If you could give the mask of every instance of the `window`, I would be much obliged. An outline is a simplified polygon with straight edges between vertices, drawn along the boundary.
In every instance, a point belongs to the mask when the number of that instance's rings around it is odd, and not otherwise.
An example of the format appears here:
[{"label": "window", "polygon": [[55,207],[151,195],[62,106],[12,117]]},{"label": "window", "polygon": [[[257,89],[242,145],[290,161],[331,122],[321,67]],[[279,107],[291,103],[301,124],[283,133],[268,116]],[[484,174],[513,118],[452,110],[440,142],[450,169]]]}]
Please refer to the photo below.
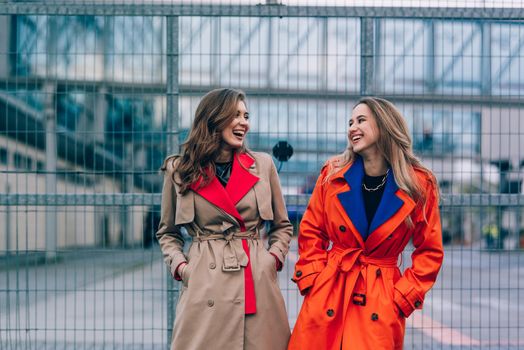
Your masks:
[{"label": "window", "polygon": [[4,148],[0,148],[0,164],[8,165],[8,150]]},{"label": "window", "polygon": [[32,170],[33,162],[33,160],[29,157],[23,155],[19,153],[15,153],[14,156],[14,164],[16,168],[27,170]]}]

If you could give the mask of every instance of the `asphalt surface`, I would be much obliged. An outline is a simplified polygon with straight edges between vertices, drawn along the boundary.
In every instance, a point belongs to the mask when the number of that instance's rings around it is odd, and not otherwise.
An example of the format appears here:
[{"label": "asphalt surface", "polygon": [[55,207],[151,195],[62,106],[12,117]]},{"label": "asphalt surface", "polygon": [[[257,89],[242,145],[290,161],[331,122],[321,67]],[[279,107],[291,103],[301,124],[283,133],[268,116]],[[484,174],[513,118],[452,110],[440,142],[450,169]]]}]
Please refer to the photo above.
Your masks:
[{"label": "asphalt surface", "polygon": [[[168,340],[168,298],[174,294],[169,292],[167,271],[162,262],[158,246],[147,249],[107,250],[88,250],[60,252],[58,260],[28,259],[21,255],[9,257],[9,264],[0,264],[0,349],[167,349]],[[435,286],[426,298],[423,310],[415,312],[407,321],[405,349],[524,349],[524,252],[510,251],[483,251],[474,247],[446,247],[444,265]],[[279,275],[280,283],[287,306],[290,324],[294,325],[302,300],[294,284],[290,280],[296,258],[296,240],[293,245],[284,269]],[[409,249],[403,256],[403,267],[410,265]]]}]

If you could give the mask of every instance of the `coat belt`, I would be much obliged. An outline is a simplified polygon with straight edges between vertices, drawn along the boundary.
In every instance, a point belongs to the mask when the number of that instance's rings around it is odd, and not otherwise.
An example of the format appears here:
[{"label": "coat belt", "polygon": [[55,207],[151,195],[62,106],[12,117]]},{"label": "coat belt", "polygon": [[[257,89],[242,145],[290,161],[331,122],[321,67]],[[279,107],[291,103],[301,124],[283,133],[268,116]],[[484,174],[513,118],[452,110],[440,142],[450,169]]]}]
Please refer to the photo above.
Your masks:
[{"label": "coat belt", "polygon": [[364,250],[361,248],[343,248],[339,246],[334,245],[331,250],[333,254],[337,255],[339,258],[338,269],[344,272],[347,272],[359,265],[361,268],[365,268],[369,265],[374,265],[380,267],[397,267],[398,256],[386,257],[372,257],[364,254]]},{"label": "coat belt", "polygon": [[[379,268],[383,267],[390,268],[397,266],[398,257],[394,256],[390,257],[372,257],[364,254],[364,250],[360,248],[344,248],[334,245],[331,250],[331,254],[335,255],[333,260],[338,261],[337,269],[345,273],[351,270],[358,271],[358,276],[354,281],[356,282],[358,278],[362,278],[364,289],[354,293],[354,283],[350,287],[348,284],[349,289],[347,292],[349,293],[352,303],[357,305],[364,306],[366,305],[367,284],[368,276],[368,267],[371,265]],[[349,304],[345,307],[347,308]]]},{"label": "coat belt", "polygon": [[205,234],[197,234],[196,239],[200,242],[215,240],[225,240],[226,242],[223,251],[223,263],[222,270],[225,272],[230,272],[239,271],[241,267],[245,267],[248,265],[249,261],[248,257],[241,244],[234,244],[233,241],[245,239],[254,240],[260,238],[258,230],[253,231],[239,231],[226,234],[219,233]]}]

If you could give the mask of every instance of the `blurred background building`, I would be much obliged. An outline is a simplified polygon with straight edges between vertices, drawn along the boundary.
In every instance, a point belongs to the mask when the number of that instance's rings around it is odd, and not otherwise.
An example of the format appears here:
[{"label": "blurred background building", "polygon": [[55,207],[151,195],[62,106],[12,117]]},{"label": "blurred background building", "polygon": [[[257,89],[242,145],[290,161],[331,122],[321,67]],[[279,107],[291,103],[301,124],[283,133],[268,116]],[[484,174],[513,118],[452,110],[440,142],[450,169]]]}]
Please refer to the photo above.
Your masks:
[{"label": "blurred background building", "polygon": [[[116,261],[129,261],[149,269],[141,275],[165,276],[157,246],[150,249],[158,222],[162,178],[159,169],[165,156],[176,152],[186,137],[200,96],[215,87],[232,87],[246,90],[251,117],[250,148],[269,153],[278,141],[286,140],[295,149],[292,158],[279,167],[290,215],[297,225],[324,160],[345,149],[348,117],[355,102],[363,95],[381,95],[398,105],[408,121],[417,155],[434,171],[441,186],[443,239],[465,275],[472,274],[472,262],[463,255],[497,254],[495,275],[506,271],[506,260],[516,258],[517,275],[523,277],[524,222],[523,218],[524,114],[524,10],[519,1],[444,1],[314,1],[266,1],[131,1],[50,1],[9,1],[0,3],[0,264],[0,310],[16,304],[16,308],[0,316],[0,348],[26,348],[27,344],[57,344],[56,330],[64,329],[64,349],[78,341],[77,334],[105,334],[103,329],[82,324],[58,326],[59,310],[40,323],[40,316],[32,316],[31,298],[51,290],[40,286],[31,269],[41,266],[55,270],[55,283],[76,294],[91,278],[123,273]],[[148,345],[167,341],[173,314],[164,310],[158,327],[120,327],[131,332],[139,328]],[[497,328],[508,346],[522,346],[522,312],[520,308],[506,323],[498,319]],[[169,311],[173,309],[178,289],[169,280],[160,280],[159,298]],[[508,300],[522,300],[523,286],[478,285],[478,291],[508,292]],[[459,322],[458,329],[469,329],[470,345],[482,338],[485,325],[473,325],[472,320]],[[85,276],[70,287],[60,264],[82,256],[71,272]],[[143,302],[154,295],[142,280],[120,289],[134,291]],[[283,286],[290,311],[298,308],[301,300],[291,286]],[[476,285],[464,288],[451,284],[440,288],[441,296],[456,288],[472,292]],[[106,261],[91,271],[81,261]],[[104,286],[99,297],[112,303]],[[153,306],[142,311],[156,320]],[[483,309],[471,302],[467,306],[474,313]],[[84,317],[74,304],[72,318]],[[415,335],[411,341],[414,347],[421,343]],[[454,323],[442,317],[441,324]],[[55,338],[46,333],[55,330]]]}]

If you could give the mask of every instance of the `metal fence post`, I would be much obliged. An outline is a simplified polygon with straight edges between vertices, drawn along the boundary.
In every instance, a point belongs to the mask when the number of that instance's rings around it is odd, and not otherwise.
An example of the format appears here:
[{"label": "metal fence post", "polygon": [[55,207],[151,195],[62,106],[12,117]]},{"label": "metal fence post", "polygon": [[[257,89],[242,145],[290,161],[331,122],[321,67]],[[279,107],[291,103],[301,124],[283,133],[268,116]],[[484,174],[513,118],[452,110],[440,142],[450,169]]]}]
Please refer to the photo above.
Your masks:
[{"label": "metal fence post", "polygon": [[[167,142],[167,154],[179,153],[179,142],[178,138],[179,134],[179,67],[179,16],[167,16],[166,31],[167,38],[166,43],[167,95],[167,113],[166,118],[168,139]],[[167,340],[169,345],[172,337],[172,330],[179,291],[179,282],[175,283],[169,274],[167,277],[167,287],[168,291],[167,296]]]},{"label": "metal fence post", "polygon": [[[56,90],[56,85],[49,83],[44,86],[44,91],[46,95],[45,109],[44,113],[45,121],[46,149],[45,147],[46,163],[45,167],[46,171],[46,194],[57,194],[57,174],[56,176],[57,167],[56,112],[54,106],[54,101]],[[49,207],[46,211],[46,230],[45,234],[46,240],[45,250],[46,258],[52,260],[56,258],[57,250],[57,213],[55,207]]]},{"label": "metal fence post", "polygon": [[361,22],[361,75],[360,79],[361,83],[360,91],[362,95],[370,95],[375,92],[374,83],[375,78],[374,75],[374,39],[375,41],[374,32],[374,18],[361,17]]}]

